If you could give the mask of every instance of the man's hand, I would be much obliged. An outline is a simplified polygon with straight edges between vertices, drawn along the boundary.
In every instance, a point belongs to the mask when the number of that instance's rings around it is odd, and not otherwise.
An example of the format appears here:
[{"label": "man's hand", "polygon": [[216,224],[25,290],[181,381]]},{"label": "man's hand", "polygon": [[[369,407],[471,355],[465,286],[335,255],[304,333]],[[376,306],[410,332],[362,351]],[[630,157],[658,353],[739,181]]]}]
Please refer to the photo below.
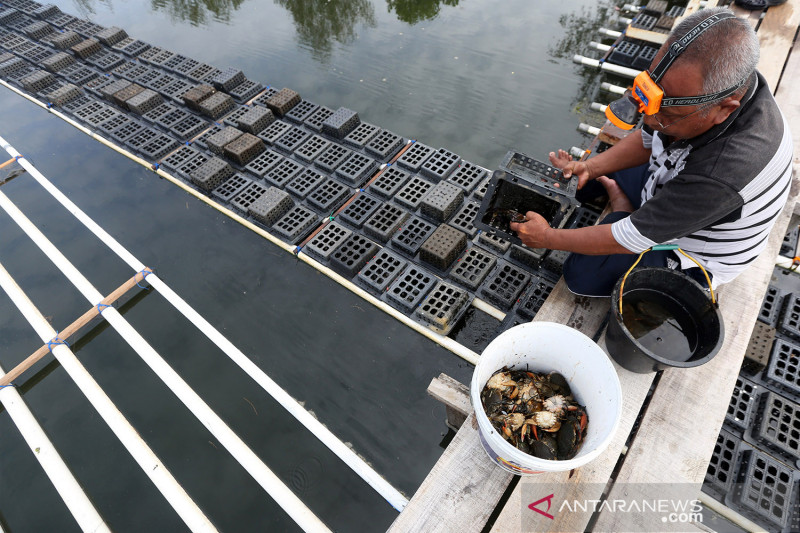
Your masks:
[{"label": "man's hand", "polygon": [[545,241],[545,235],[551,228],[547,221],[540,215],[532,211],[528,211],[525,215],[527,221],[523,223],[510,222],[509,226],[512,231],[515,231],[524,244],[530,248],[546,248]]},{"label": "man's hand", "polygon": [[578,178],[578,189],[582,188],[592,178],[590,170],[586,162],[578,161],[574,161],[572,156],[564,150],[559,149],[557,153],[553,152],[549,152],[549,159],[552,165],[562,170],[565,177],[568,178],[575,174]]}]

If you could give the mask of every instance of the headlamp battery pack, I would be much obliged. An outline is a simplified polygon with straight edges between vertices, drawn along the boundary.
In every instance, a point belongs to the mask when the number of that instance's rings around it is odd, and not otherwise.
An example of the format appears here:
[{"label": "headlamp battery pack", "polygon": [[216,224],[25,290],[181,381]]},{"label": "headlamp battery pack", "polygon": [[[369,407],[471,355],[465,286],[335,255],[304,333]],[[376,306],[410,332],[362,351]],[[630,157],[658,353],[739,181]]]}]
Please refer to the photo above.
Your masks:
[{"label": "headlamp battery pack", "polygon": [[529,211],[537,212],[554,228],[562,228],[579,205],[575,197],[577,191],[578,177],[574,175],[567,179],[560,170],[547,163],[539,161],[519,152],[509,151],[496,171],[492,175],[485,195],[475,218],[474,226],[490,234],[519,245],[523,244],[516,233],[510,229],[509,222],[518,221]]}]

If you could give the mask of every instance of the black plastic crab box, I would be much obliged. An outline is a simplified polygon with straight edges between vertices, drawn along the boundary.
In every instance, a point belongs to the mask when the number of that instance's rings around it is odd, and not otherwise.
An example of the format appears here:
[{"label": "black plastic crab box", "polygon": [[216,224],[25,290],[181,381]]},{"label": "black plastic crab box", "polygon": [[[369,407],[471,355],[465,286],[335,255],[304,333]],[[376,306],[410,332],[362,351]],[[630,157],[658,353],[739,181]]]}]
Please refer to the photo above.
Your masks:
[{"label": "black plastic crab box", "polygon": [[564,226],[571,215],[580,204],[575,198],[578,182],[577,175],[566,179],[559,169],[518,152],[510,151],[505,157],[498,170],[493,173],[474,222],[474,226],[490,234],[517,244],[522,244],[515,232],[511,230],[509,224],[517,213],[523,215],[530,210],[542,215],[553,228],[560,228]]}]

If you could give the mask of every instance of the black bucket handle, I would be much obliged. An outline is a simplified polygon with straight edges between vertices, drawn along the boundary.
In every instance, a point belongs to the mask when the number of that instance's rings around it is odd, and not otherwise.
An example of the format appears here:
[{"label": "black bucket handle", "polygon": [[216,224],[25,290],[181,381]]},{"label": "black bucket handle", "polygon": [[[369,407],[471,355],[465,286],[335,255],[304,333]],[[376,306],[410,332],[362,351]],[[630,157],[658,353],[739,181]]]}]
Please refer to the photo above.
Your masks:
[{"label": "black bucket handle", "polygon": [[676,250],[695,263],[702,271],[706,279],[710,293],[711,300],[715,307],[719,307],[713,290],[710,278],[705,268],[694,258],[681,249],[677,244],[659,244],[647,249],[640,253],[637,259],[624,275],[621,282],[619,292],[619,312],[621,317],[623,313],[623,306],[622,301],[625,281],[630,273],[638,264],[644,254],[652,250]]}]

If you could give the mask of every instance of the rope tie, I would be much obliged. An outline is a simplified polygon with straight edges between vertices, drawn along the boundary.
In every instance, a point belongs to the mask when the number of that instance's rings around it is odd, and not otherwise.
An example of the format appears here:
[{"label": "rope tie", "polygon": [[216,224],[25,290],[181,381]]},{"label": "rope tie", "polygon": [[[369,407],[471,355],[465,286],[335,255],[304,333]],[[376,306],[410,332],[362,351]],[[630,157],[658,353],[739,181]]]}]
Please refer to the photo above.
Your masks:
[{"label": "rope tie", "polygon": [[98,313],[102,315],[103,310],[106,308],[112,307],[112,306],[108,304],[98,303],[96,306],[97,310],[98,308]]},{"label": "rope tie", "polygon": [[22,154],[20,154],[16,156],[15,155],[14,159],[17,163],[19,160],[20,159],[24,157]]},{"label": "rope tie", "polygon": [[[148,275],[153,273],[152,270],[146,269],[141,270],[143,271],[138,272],[138,274],[142,274],[142,278],[140,281],[144,281]],[[138,281],[137,281],[136,285],[141,288],[149,291],[149,287],[147,287],[140,285],[139,281]]]},{"label": "rope tie", "polygon": [[0,385],[0,390],[4,388],[10,387],[15,388],[16,386],[16,384],[12,383],[5,385]]},{"label": "rope tie", "polygon": [[54,338],[47,342],[48,349],[51,353],[53,349],[53,346],[60,345],[64,345],[68,347],[69,347],[69,345],[66,340],[59,339],[58,332],[57,332],[55,337]]}]

